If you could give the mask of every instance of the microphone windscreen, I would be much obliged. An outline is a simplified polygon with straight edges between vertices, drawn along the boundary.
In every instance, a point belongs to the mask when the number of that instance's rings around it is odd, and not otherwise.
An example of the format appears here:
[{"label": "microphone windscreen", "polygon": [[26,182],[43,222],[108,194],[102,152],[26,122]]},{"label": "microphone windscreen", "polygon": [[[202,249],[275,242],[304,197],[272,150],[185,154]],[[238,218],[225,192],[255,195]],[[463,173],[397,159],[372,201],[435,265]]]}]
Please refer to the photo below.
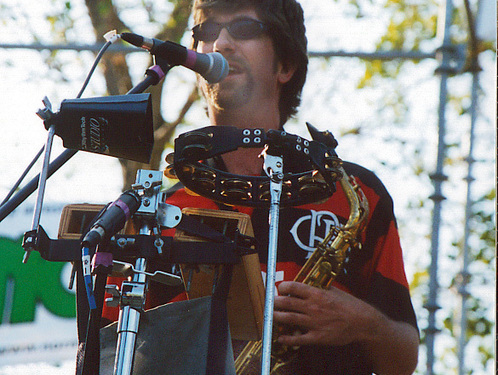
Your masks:
[{"label": "microphone windscreen", "polygon": [[228,74],[229,70],[229,66],[227,61],[220,52],[216,52],[204,54],[199,54],[189,50],[189,56],[191,52],[196,53],[196,58],[194,66],[191,68],[200,74],[210,83],[217,83],[223,80]]},{"label": "microphone windscreen", "polygon": [[138,47],[142,47],[143,41],[143,37],[137,34],[124,32],[125,33],[121,33],[121,39],[133,45]]}]

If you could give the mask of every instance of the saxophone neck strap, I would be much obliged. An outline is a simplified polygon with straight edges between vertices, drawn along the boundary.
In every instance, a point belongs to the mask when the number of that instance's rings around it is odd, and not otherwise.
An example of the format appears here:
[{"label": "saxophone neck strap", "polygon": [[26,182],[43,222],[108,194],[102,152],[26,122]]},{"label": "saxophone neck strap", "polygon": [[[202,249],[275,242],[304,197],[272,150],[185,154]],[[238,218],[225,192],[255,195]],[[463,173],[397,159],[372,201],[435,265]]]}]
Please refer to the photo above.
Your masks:
[{"label": "saxophone neck strap", "polygon": [[178,178],[187,189],[207,198],[230,205],[270,207],[270,179],[266,176],[249,176],[232,174],[209,166],[204,161],[241,148],[266,148],[266,152],[271,155],[292,156],[312,166],[310,170],[296,173],[290,172],[284,173],[281,206],[294,206],[323,200],[331,196],[336,190],[335,183],[342,178],[341,167],[342,162],[335,153],[336,141],[329,132],[318,132],[314,127],[310,132],[313,136],[321,139],[309,141],[299,136],[276,130],[265,131],[259,128],[251,129],[242,129],[226,126],[209,126],[182,134],[176,139],[173,157],[168,156],[167,160],[170,164],[165,171],[166,175]]}]

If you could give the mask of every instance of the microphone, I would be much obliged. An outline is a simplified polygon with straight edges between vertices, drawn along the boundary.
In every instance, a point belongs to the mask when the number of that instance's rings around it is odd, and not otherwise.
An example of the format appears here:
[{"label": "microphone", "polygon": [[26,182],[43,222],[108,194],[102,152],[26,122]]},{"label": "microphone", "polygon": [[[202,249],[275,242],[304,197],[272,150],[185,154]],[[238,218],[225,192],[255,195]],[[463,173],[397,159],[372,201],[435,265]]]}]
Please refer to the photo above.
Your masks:
[{"label": "microphone", "polygon": [[108,206],[106,210],[103,212],[83,239],[82,246],[87,247],[93,247],[100,243],[104,238],[108,238],[115,234],[122,229],[125,223],[138,209],[141,203],[141,199],[136,192],[132,190],[128,190],[121,195],[118,199]]},{"label": "microphone", "polygon": [[132,45],[148,50],[152,54],[164,59],[171,65],[181,65],[190,69],[199,74],[210,83],[217,83],[224,79],[228,74],[229,68],[228,63],[224,57],[218,52],[206,53],[199,53],[173,42],[169,41],[161,41],[157,39],[143,37],[137,34],[125,32],[121,34],[121,38]]}]

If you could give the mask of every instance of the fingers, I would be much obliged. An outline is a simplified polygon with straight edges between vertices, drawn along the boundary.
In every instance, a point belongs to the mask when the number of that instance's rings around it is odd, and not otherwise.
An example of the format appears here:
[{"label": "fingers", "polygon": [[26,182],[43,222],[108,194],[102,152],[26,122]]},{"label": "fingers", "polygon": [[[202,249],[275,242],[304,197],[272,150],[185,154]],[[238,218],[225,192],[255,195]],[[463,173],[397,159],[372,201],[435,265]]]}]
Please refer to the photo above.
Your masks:
[{"label": "fingers", "polygon": [[305,328],[306,330],[314,325],[314,321],[319,317],[319,313],[322,309],[319,303],[323,296],[319,295],[324,291],[299,283],[293,282],[280,283],[279,290],[280,293],[286,293],[285,295],[275,296],[274,305],[274,319],[279,323],[290,326]]},{"label": "fingers", "polygon": [[297,312],[289,311],[278,311],[274,310],[274,318],[275,322],[288,326],[308,327],[311,323],[311,319],[308,315]]},{"label": "fingers", "polygon": [[306,309],[306,300],[292,296],[288,295],[283,296],[275,296],[274,304],[275,310],[280,310],[300,312],[304,312]]},{"label": "fingers", "polygon": [[275,308],[274,313],[275,322],[289,328],[282,331],[278,339],[281,344],[292,346],[296,346],[316,344],[321,344],[342,343],[345,337],[344,330],[345,322],[350,317],[345,317],[340,305],[336,304],[343,300],[335,301],[335,297],[340,296],[335,288],[327,290],[323,290],[318,288],[295,282],[282,282],[278,288],[281,295],[275,297],[274,304]]},{"label": "fingers", "polygon": [[282,335],[278,337],[277,341],[281,344],[288,346],[298,346],[315,344],[316,342],[315,336],[316,336],[314,332],[309,332],[303,333],[299,331],[295,331],[290,335]]},{"label": "fingers", "polygon": [[275,310],[300,313],[311,316],[317,313],[320,308],[321,303],[325,300],[325,295],[326,291],[297,282],[282,282],[278,288],[280,295],[275,297],[274,304]]},{"label": "fingers", "polygon": [[310,297],[320,289],[301,283],[292,281],[284,281],[279,284],[278,288],[279,294],[284,296],[287,295],[304,299]]}]

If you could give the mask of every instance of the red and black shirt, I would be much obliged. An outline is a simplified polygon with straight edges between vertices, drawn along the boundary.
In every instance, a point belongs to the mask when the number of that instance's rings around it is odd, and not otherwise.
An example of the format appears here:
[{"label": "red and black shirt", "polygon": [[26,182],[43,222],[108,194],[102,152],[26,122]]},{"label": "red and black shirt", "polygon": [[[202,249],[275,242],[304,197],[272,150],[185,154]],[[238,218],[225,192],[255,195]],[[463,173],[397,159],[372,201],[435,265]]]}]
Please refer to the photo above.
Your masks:
[{"label": "red and black shirt", "polygon": [[[352,163],[344,162],[344,168],[348,175],[354,176],[369,202],[370,211],[366,228],[362,235],[362,248],[351,252],[342,274],[332,284],[369,303],[393,320],[406,322],[417,328],[416,317],[412,306],[403,263],[402,252],[391,198],[381,181],[371,171]],[[293,280],[307,258],[332,227],[347,223],[350,211],[346,196],[338,183],[337,192],[325,202],[282,208],[280,214],[276,282]],[[298,358],[292,370],[293,374],[372,374],[357,343],[340,347],[309,346],[299,348]],[[250,215],[257,244],[257,249],[260,259],[262,272],[266,271],[268,240],[268,209],[239,207],[230,208]],[[179,186],[170,190],[166,202],[181,208],[192,207],[215,209],[226,209],[226,207],[201,196],[192,195]]]}]

